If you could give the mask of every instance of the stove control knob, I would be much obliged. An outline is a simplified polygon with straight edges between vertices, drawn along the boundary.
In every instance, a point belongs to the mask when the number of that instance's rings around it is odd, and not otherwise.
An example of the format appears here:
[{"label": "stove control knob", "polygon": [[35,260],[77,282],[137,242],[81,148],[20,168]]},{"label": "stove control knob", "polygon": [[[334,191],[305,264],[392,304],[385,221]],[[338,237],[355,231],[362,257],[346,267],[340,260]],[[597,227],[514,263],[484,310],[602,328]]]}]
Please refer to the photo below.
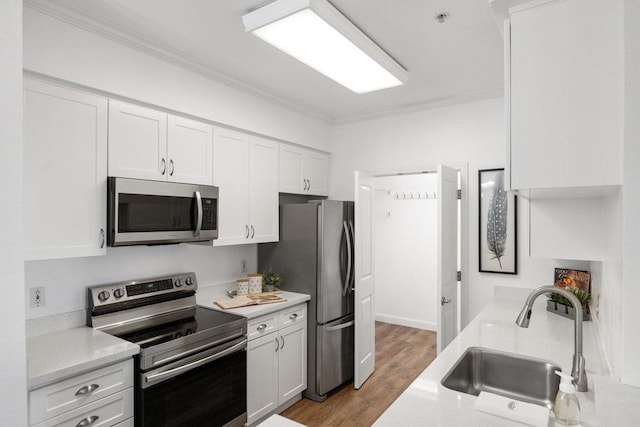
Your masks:
[{"label": "stove control knob", "polygon": [[193,283],[193,278],[191,277],[187,277],[185,281],[188,286],[192,285]]},{"label": "stove control knob", "polygon": [[98,299],[102,302],[103,302],[109,299],[110,295],[111,294],[107,291],[101,291],[98,295]]},{"label": "stove control knob", "polygon": [[119,288],[114,290],[113,294],[115,298],[120,298],[124,296],[124,290],[121,288]]},{"label": "stove control knob", "polygon": [[174,283],[175,287],[181,287],[183,283],[182,284],[182,279],[176,279]]}]

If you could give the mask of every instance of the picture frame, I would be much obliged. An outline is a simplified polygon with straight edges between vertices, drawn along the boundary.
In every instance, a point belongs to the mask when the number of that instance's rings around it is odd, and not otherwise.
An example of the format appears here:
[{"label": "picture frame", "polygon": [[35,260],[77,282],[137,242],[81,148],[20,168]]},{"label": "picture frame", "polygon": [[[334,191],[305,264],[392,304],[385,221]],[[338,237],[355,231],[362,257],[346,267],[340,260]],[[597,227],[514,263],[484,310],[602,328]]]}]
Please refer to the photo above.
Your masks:
[{"label": "picture frame", "polygon": [[479,271],[489,273],[510,274],[517,275],[517,196],[512,192],[504,191],[504,168],[499,169],[486,169],[478,171],[479,234]]}]

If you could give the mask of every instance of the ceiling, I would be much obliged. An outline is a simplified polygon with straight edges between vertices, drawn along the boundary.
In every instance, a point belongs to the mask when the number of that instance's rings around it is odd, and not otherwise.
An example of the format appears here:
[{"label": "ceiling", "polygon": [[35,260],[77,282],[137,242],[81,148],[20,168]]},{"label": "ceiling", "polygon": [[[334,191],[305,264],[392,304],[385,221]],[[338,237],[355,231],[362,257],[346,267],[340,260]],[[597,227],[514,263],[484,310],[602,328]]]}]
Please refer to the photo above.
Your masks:
[{"label": "ceiling", "polygon": [[[338,123],[425,107],[431,104],[496,96],[503,89],[503,41],[487,0],[331,0],[329,1],[409,71],[409,80],[406,85],[361,95],[357,95],[243,30],[241,16],[266,4],[271,0],[26,0],[24,5],[64,16],[67,21],[81,23],[83,27],[144,50],[225,83],[333,123]],[[445,11],[451,15],[445,23],[438,23],[434,16]]]}]

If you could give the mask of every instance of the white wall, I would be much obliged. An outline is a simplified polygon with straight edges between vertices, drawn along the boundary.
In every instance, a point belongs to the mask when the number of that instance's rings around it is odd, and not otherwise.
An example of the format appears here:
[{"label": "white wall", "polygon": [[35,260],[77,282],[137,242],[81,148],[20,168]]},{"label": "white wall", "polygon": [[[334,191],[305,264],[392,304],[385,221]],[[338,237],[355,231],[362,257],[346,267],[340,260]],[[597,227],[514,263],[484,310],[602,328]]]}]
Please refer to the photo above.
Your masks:
[{"label": "white wall", "polygon": [[622,378],[625,383],[640,386],[640,367],[638,363],[640,352],[640,308],[640,287],[638,283],[638,262],[640,258],[640,171],[638,167],[640,163],[640,26],[640,0],[625,0],[625,48],[626,52],[625,75],[625,124],[623,222],[623,275],[624,285],[622,303],[624,316],[622,324],[622,341],[624,345],[622,356],[624,365]]},{"label": "white wall", "polygon": [[291,142],[323,150],[328,150],[330,138],[330,127],[325,123],[292,111],[254,96],[229,87],[151,56],[129,48],[110,40],[60,21],[25,7],[24,20],[24,65],[25,69],[83,85],[128,98],[173,110]]},{"label": "white wall", "polygon": [[[376,191],[375,241],[376,271],[375,290],[376,294],[375,305],[376,320],[435,331],[437,327],[437,200],[432,197],[437,188],[437,173],[427,174],[381,177],[375,179],[376,189],[392,191]],[[395,192],[415,193],[420,192],[422,197],[426,197],[425,192],[429,193],[430,199],[395,199]]]},{"label": "white wall", "polygon": [[224,247],[214,247],[197,244],[181,244],[161,246],[144,246],[109,248],[106,256],[25,262],[25,297],[28,297],[29,287],[45,286],[45,307],[30,309],[27,304],[27,319],[31,319],[86,309],[86,286],[96,285],[190,271],[196,272],[196,276],[200,286],[231,282],[245,275],[241,273],[241,260],[246,258],[249,273],[255,272],[257,265],[257,248],[256,244]]},{"label": "white wall", "polygon": [[0,187],[0,308],[2,323],[0,330],[0,379],[0,423],[9,425],[22,426],[27,425],[26,358],[25,341],[25,314],[23,301],[22,214],[22,2],[18,0],[3,0],[0,4],[0,26],[2,33],[0,40],[0,127],[2,134],[0,145],[0,179],[3,183]]},{"label": "white wall", "polygon": [[528,207],[525,200],[519,199],[518,216],[518,276],[478,272],[478,215],[477,170],[504,167],[505,161],[504,106],[502,97],[486,100],[449,106],[336,126],[333,131],[331,173],[331,198],[353,200],[353,170],[380,172],[431,170],[437,163],[458,165],[462,162],[469,162],[469,186],[466,190],[469,202],[468,225],[469,234],[468,239],[468,312],[463,314],[463,321],[472,319],[493,297],[495,285],[502,285],[532,288],[553,283],[554,266],[563,266],[583,269],[589,267],[583,263],[528,258]]}]

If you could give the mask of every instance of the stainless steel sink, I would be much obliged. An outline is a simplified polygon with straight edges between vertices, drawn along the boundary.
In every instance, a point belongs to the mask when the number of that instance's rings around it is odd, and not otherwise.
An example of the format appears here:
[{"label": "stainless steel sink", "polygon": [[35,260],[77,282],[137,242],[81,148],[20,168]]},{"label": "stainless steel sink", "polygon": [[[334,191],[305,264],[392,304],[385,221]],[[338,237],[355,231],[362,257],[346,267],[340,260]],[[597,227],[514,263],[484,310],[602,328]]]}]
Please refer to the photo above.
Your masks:
[{"label": "stainless steel sink", "polygon": [[444,387],[457,391],[477,396],[482,391],[489,392],[526,402],[547,406],[551,409],[559,387],[560,379],[554,372],[557,370],[561,371],[560,367],[549,361],[515,355],[479,347],[470,347],[466,351],[444,377],[441,382]]}]

